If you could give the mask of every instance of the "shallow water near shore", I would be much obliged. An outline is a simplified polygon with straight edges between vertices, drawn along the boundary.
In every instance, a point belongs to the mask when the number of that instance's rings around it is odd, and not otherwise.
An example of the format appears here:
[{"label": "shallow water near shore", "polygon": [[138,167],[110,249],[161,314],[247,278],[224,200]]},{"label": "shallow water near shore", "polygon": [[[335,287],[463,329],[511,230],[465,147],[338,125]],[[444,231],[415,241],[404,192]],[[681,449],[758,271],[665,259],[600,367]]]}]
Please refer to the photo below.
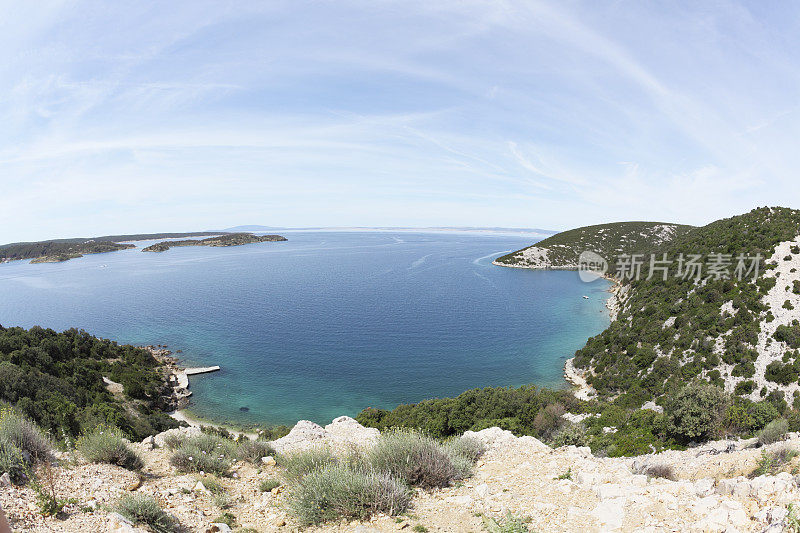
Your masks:
[{"label": "shallow water near shore", "polygon": [[609,283],[601,279],[586,285],[571,271],[535,271],[492,266],[492,258],[533,243],[531,236],[474,233],[310,232],[282,232],[290,241],[225,248],[194,247],[176,248],[160,254],[141,253],[140,249],[154,241],[137,242],[138,249],[89,256],[59,264],[0,263],[0,323],[4,326],[42,326],[60,330],[74,327],[127,344],[167,344],[187,366],[221,365],[221,372],[191,378],[193,402],[189,412],[202,419],[239,424],[291,424],[302,418],[324,423],[344,413],[353,416],[366,407],[392,408],[399,404],[458,394],[474,387],[534,385],[563,386],[563,362],[610,323],[605,305]]}]

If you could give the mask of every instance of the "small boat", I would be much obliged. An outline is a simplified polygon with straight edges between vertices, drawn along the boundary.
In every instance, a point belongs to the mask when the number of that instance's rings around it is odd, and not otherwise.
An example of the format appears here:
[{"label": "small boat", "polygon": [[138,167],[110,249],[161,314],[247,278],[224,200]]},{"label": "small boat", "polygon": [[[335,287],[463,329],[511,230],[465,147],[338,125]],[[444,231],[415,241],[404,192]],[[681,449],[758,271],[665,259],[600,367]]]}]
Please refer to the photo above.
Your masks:
[{"label": "small boat", "polygon": [[590,298],[586,295],[583,295],[584,300],[585,299],[589,299]]}]

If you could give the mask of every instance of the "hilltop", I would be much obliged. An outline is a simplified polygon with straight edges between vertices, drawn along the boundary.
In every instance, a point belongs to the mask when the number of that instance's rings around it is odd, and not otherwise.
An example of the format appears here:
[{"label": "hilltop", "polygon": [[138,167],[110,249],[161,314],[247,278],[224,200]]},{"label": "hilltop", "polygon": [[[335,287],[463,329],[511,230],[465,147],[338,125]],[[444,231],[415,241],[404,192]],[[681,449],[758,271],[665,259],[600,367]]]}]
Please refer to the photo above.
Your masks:
[{"label": "hilltop", "polygon": [[654,222],[618,222],[578,228],[558,233],[533,245],[497,258],[494,264],[526,268],[557,269],[577,269],[580,254],[585,251],[592,251],[605,258],[611,258],[623,253],[636,253],[650,250],[691,230],[692,226]]}]

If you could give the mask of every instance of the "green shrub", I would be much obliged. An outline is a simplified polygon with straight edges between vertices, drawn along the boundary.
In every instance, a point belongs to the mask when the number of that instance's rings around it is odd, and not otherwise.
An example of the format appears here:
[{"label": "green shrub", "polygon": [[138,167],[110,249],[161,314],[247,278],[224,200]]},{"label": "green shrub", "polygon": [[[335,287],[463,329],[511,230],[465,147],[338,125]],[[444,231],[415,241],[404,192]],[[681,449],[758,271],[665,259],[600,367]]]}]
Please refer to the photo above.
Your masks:
[{"label": "green shrub", "polygon": [[343,518],[364,520],[377,513],[384,513],[390,515],[405,511],[408,507],[411,496],[406,486],[386,473],[382,473],[355,467],[347,464],[329,464],[321,469],[308,473],[291,493],[290,506],[301,525],[310,525]]},{"label": "green shrub", "polygon": [[173,533],[179,531],[179,524],[177,519],[165,512],[154,498],[148,495],[140,493],[134,493],[123,496],[113,507],[113,510],[137,525],[145,524],[156,533]]},{"label": "green shrub", "polygon": [[291,482],[298,481],[311,472],[322,469],[327,466],[337,463],[338,461],[329,448],[325,447],[314,447],[309,449],[285,455],[279,455],[277,459],[277,464],[284,469],[286,479]]},{"label": "green shrub", "polygon": [[105,426],[99,426],[92,431],[80,437],[77,443],[77,448],[85,458],[91,462],[113,464],[131,470],[140,470],[144,464],[142,459],[130,446],[119,429]]},{"label": "green shrub", "polygon": [[23,456],[22,450],[13,442],[6,438],[0,436],[0,472],[7,472],[12,482],[16,484],[21,483],[27,479],[26,473],[28,466]]},{"label": "green shrub", "polygon": [[221,523],[226,525],[231,528],[235,528],[236,524],[236,518],[231,512],[225,512],[212,521],[212,523]]},{"label": "green shrub", "polygon": [[512,515],[510,511],[509,511],[504,518],[499,520],[497,519],[485,517],[483,519],[483,525],[485,530],[490,533],[527,533],[530,531],[525,519]]},{"label": "green shrub", "polygon": [[758,442],[763,445],[774,443],[783,439],[788,431],[789,425],[787,419],[778,419],[770,422],[758,433]]},{"label": "green shrub", "polygon": [[556,403],[547,406],[536,414],[533,421],[533,427],[538,435],[542,438],[548,439],[566,422],[562,415],[567,411],[561,403]]},{"label": "green shrub", "polygon": [[206,433],[186,439],[174,450],[169,463],[180,472],[203,472],[218,475],[228,475],[233,460],[236,456],[237,448],[236,443],[226,438],[216,435]]},{"label": "green shrub", "polygon": [[372,449],[367,452],[367,461],[378,471],[387,473],[411,486],[416,486],[424,488],[436,488],[448,486],[454,479],[459,479],[461,474],[452,461],[451,456],[443,446],[435,440],[421,433],[408,430],[385,431]]},{"label": "green shrub", "polygon": [[588,443],[588,438],[585,426],[582,424],[568,423],[561,427],[553,436],[551,442],[551,446],[555,448],[571,445],[578,446],[586,446]]},{"label": "green shrub", "polygon": [[771,401],[761,401],[756,403],[752,403],[747,409],[752,421],[752,425],[749,429],[753,431],[759,430],[763,428],[771,421],[779,417],[779,411]]},{"label": "green shrub", "polygon": [[271,479],[266,479],[262,480],[259,484],[259,490],[262,492],[268,492],[280,486],[282,484],[278,480],[269,478]]},{"label": "green shrub", "polygon": [[470,437],[462,437],[449,438],[445,443],[445,446],[451,456],[456,455],[460,456],[474,463],[476,461],[486,452],[486,445],[480,440]]},{"label": "green shrub", "polygon": [[213,494],[217,495],[225,493],[225,488],[215,476],[209,475],[205,475],[198,479],[199,482],[203,484],[206,489]]},{"label": "green shrub", "polygon": [[274,456],[276,452],[273,447],[264,441],[256,441],[248,439],[239,442],[237,453],[238,458],[241,460],[256,464],[260,462],[263,457]]},{"label": "green shrub", "polygon": [[178,448],[185,442],[188,437],[184,434],[172,433],[165,436],[163,440],[164,440],[164,446],[170,450],[174,450]]},{"label": "green shrub", "polygon": [[727,408],[728,398],[722,389],[711,385],[703,384],[690,384],[678,391],[674,396],[669,398],[665,407],[668,423],[668,431],[677,439],[685,442],[706,439],[714,436],[720,431],[723,418]]},{"label": "green shrub", "polygon": [[28,454],[32,461],[45,461],[49,462],[52,458],[53,447],[49,438],[40,430],[36,424],[29,419],[17,413],[7,406],[0,410],[0,439],[5,439],[15,444],[18,449]]},{"label": "green shrub", "polygon": [[781,471],[793,459],[798,456],[798,452],[791,448],[785,447],[777,450],[771,453],[763,452],[755,469],[750,473],[749,477],[754,478],[763,475],[775,475]]},{"label": "green shrub", "polygon": [[790,364],[784,364],[778,361],[773,361],[768,364],[765,371],[765,378],[769,381],[783,385],[787,385],[797,381],[800,375],[794,365]]},{"label": "green shrub", "polygon": [[265,441],[272,441],[280,438],[287,435],[291,431],[291,427],[283,425],[274,426],[259,430],[258,433],[258,440]]}]

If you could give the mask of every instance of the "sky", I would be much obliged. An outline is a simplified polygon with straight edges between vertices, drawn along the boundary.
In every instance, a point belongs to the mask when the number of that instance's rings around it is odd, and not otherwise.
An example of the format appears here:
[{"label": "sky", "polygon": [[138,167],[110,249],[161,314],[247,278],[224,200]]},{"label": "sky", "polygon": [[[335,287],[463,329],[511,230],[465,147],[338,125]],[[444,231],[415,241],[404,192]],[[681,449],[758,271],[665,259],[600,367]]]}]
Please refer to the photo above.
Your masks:
[{"label": "sky", "polygon": [[229,1],[0,1],[0,242],[123,233],[217,229],[244,224],[279,226],[490,226],[562,229],[608,221],[645,220],[703,224],[765,205],[800,206],[800,4],[780,2],[505,1],[501,0]]}]

